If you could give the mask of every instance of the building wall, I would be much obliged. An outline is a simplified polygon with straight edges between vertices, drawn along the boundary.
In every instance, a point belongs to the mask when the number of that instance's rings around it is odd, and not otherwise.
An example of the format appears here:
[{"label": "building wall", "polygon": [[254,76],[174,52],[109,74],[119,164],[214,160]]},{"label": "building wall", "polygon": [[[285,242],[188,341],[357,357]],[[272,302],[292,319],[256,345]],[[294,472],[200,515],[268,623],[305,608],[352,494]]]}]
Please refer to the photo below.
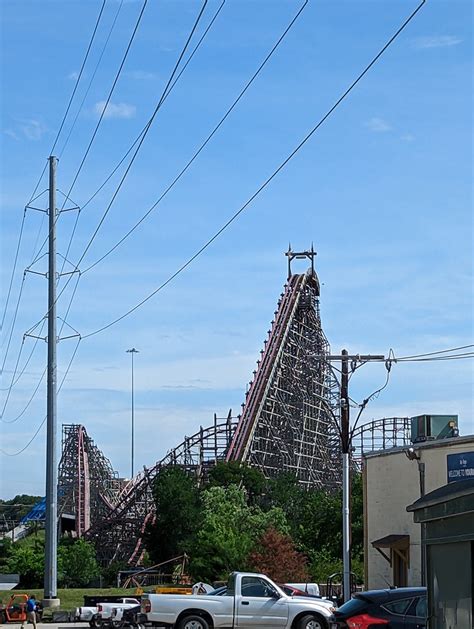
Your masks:
[{"label": "building wall", "polygon": [[[367,589],[384,588],[392,584],[392,569],[388,561],[382,557],[378,551],[372,547],[371,542],[393,534],[410,535],[410,564],[408,572],[408,586],[417,586],[421,584],[421,524],[415,524],[411,513],[407,513],[406,508],[420,497],[420,480],[417,461],[408,459],[405,453],[406,448],[392,448],[394,449],[369,454],[364,457],[365,578]],[[432,441],[414,445],[415,451],[425,465],[425,494],[447,483],[447,455],[462,452],[474,452],[474,436],[469,436]],[[390,549],[385,549],[387,555]]]}]

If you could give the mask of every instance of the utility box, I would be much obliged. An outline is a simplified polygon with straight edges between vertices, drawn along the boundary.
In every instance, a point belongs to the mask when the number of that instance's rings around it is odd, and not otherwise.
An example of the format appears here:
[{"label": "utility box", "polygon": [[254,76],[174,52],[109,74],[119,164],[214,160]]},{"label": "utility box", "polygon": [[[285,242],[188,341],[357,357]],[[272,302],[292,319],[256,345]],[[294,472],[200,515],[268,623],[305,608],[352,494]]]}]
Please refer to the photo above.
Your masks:
[{"label": "utility box", "polygon": [[441,439],[458,436],[458,415],[420,415],[411,418],[411,443],[417,443],[429,440]]}]

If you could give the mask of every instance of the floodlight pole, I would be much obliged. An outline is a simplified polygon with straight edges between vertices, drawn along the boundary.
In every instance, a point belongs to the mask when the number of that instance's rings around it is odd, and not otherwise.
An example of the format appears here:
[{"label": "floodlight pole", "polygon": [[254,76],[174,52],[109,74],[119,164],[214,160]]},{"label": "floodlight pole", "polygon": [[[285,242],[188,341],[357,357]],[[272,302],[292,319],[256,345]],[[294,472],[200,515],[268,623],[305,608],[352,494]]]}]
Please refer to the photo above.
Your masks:
[{"label": "floodlight pole", "polygon": [[321,356],[317,357],[329,361],[341,361],[341,381],[340,398],[341,420],[340,430],[342,458],[342,501],[343,567],[343,602],[350,600],[351,596],[351,518],[350,489],[350,463],[352,447],[352,436],[350,428],[349,369],[349,359],[354,363],[379,362],[385,362],[385,355],[349,355],[347,350],[343,349],[340,355]]},{"label": "floodlight pole", "polygon": [[132,348],[125,351],[131,354],[131,479],[134,475],[134,354],[139,353],[139,350]]}]

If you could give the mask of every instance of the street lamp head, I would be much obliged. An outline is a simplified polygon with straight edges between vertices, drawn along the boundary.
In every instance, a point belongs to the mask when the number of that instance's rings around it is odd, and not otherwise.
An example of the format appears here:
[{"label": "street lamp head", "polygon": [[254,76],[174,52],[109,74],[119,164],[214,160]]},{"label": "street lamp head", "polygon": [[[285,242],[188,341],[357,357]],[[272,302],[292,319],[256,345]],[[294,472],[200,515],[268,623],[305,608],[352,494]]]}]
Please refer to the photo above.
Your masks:
[{"label": "street lamp head", "polygon": [[127,350],[126,349],[126,353],[139,353],[139,350],[135,349],[137,348],[132,348]]},{"label": "street lamp head", "polygon": [[409,460],[420,460],[420,456],[418,455],[413,447],[411,447],[405,450],[405,454]]}]

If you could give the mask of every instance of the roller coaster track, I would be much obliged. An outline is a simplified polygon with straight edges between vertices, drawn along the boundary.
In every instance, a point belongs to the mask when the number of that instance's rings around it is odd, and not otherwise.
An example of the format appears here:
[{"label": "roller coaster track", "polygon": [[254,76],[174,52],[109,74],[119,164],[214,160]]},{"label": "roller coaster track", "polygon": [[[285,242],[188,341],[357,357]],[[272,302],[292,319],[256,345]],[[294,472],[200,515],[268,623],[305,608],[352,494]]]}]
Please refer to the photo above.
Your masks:
[{"label": "roller coaster track", "polygon": [[[339,389],[325,357],[331,352],[322,328],[319,310],[319,281],[314,269],[314,251],[294,253],[290,250],[287,254],[289,259],[288,277],[259,360],[240,416],[233,418],[230,411],[226,419],[214,418],[212,425],[186,438],[151,467],[146,467],[130,481],[120,481],[106,458],[96,448],[82,426],[65,426],[62,461],[60,467],[60,488],[63,493],[62,508],[76,514],[77,532],[94,542],[101,562],[106,564],[118,559],[125,560],[131,565],[140,565],[144,551],[143,539],[146,526],[155,520],[153,489],[155,478],[164,467],[177,466],[196,476],[199,482],[206,478],[210,468],[222,460],[244,462],[259,469],[269,478],[284,472],[293,472],[303,486],[330,489],[340,487],[339,441],[334,422],[339,412]],[[355,462],[360,466],[362,454],[371,449],[404,444],[408,433],[406,421],[392,418],[361,426],[355,433],[354,441],[356,445]],[[311,266],[305,274],[291,274],[291,259],[305,257],[311,259]],[[102,475],[104,481],[102,485],[97,479]]]}]

